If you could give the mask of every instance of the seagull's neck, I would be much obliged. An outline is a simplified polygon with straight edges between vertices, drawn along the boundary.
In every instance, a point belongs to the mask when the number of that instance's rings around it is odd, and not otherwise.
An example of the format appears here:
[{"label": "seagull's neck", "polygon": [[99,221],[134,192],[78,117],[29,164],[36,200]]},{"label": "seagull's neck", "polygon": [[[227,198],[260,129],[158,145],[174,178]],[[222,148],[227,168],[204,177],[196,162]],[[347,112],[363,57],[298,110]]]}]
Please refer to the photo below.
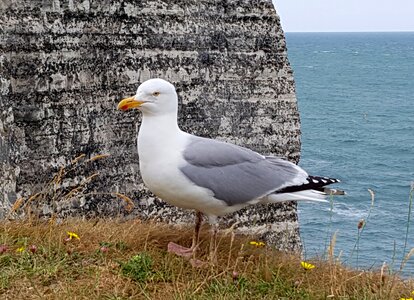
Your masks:
[{"label": "seagull's neck", "polygon": [[182,138],[185,134],[178,126],[176,113],[169,114],[155,115],[144,114],[142,120],[138,135],[138,151],[141,158],[148,155],[152,155],[156,153],[160,154],[166,151],[172,151],[176,148],[178,150],[182,148]]},{"label": "seagull's neck", "polygon": [[140,128],[140,134],[144,130],[146,132],[150,132],[152,136],[155,134],[164,134],[181,132],[178,126],[177,119],[177,113],[171,113],[169,114],[156,115],[150,114],[144,114],[142,120]]}]

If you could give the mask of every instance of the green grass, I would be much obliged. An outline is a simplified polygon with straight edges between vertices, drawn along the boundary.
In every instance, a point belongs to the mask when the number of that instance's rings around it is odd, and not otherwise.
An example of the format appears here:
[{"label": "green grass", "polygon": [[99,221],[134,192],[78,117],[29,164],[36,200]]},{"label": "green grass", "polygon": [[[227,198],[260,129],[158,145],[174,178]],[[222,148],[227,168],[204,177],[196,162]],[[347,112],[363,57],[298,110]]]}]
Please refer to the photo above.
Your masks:
[{"label": "green grass", "polygon": [[142,252],[137,254],[130,258],[127,262],[121,263],[121,268],[122,274],[133,279],[134,280],[140,282],[145,282],[150,280],[153,275],[153,263],[150,254],[145,252]]}]

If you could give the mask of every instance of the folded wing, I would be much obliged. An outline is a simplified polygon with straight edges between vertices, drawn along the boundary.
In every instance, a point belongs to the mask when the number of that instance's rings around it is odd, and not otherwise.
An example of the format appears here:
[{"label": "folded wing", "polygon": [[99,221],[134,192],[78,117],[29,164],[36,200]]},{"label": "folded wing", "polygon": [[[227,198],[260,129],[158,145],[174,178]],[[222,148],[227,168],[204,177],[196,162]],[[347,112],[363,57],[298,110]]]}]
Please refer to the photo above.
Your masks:
[{"label": "folded wing", "polygon": [[255,152],[245,148],[219,141],[192,136],[183,154],[186,164],[180,168],[183,173],[186,177],[197,185],[211,190],[214,194],[216,198],[225,201],[229,206],[233,205],[245,203],[265,196],[291,186],[300,186],[307,183],[308,174],[302,169],[296,165],[288,161],[274,157],[265,157]]}]

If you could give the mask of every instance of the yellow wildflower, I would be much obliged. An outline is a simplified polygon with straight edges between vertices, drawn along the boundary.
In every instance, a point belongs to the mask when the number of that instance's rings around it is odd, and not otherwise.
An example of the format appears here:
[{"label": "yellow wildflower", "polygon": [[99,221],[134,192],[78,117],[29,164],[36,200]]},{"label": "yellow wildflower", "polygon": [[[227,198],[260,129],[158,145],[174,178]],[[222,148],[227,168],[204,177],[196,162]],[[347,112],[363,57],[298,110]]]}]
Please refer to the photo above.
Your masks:
[{"label": "yellow wildflower", "polygon": [[80,238],[76,233],[72,232],[67,232],[68,236],[70,240],[74,238],[78,239],[79,241],[80,239]]},{"label": "yellow wildflower", "polygon": [[16,252],[21,253],[25,251],[25,247],[23,246],[18,248],[17,247]]},{"label": "yellow wildflower", "polygon": [[249,244],[252,245],[256,246],[257,247],[261,247],[265,246],[265,243],[260,241],[259,242],[255,241],[250,241]]},{"label": "yellow wildflower", "polygon": [[411,297],[409,298],[400,298],[400,300],[413,300],[413,298]]},{"label": "yellow wildflower", "polygon": [[315,264],[314,266],[313,264],[303,261],[302,260],[301,265],[305,270],[310,270],[315,268]]}]

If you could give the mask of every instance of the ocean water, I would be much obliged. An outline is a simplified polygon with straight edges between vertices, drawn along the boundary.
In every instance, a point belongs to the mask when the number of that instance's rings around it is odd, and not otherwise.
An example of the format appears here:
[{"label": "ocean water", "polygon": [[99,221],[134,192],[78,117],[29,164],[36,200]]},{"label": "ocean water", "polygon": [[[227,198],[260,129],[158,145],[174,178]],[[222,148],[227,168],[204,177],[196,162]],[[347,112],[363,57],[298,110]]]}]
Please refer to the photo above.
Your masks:
[{"label": "ocean water", "polygon": [[[299,217],[306,258],[324,255],[331,236],[337,231],[335,251],[344,263],[366,269],[379,267],[385,262],[395,270],[399,269],[403,254],[409,209],[410,186],[414,180],[414,33],[286,33],[288,53],[294,73],[302,127],[302,154],[300,163],[310,174],[329,176],[341,179],[340,188],[346,190],[347,196],[334,196],[332,209],[330,204],[300,203],[299,208]],[[409,225],[406,253],[414,246],[414,214]],[[357,240],[359,219],[368,219],[360,238],[358,249],[352,252]],[[414,255],[404,269],[405,275],[414,276]],[[371,198],[368,189],[375,191],[375,201],[369,217]]]}]

